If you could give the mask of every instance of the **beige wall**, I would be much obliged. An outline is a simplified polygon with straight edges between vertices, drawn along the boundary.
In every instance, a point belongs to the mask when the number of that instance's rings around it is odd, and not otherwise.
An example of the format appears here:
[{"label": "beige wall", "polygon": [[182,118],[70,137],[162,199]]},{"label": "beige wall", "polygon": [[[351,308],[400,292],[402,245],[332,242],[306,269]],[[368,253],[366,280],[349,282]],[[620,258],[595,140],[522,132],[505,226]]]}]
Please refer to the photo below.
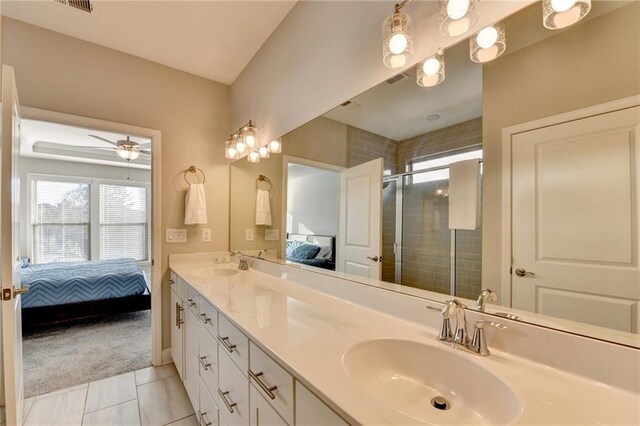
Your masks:
[{"label": "beige wall", "polygon": [[541,42],[506,56],[484,66],[483,77],[483,135],[484,143],[483,212],[483,286],[500,291],[501,209],[501,183],[502,129],[509,126],[629,96],[640,93],[640,27],[637,20],[640,15],[640,3],[636,2],[616,11],[589,21],[558,34]]},{"label": "beige wall", "polygon": [[321,116],[296,129],[282,137],[283,153],[286,155],[316,161],[343,167],[348,167],[347,153],[348,149],[347,145],[348,135],[347,125]]},{"label": "beige wall", "polygon": [[223,156],[223,143],[230,130],[229,87],[218,83],[129,55],[3,17],[2,30],[2,63],[15,67],[17,84],[22,105],[156,129],[162,131],[162,229],[183,227],[185,184],[181,172],[193,163],[206,172],[209,225],[213,231],[213,243],[200,243],[200,227],[188,226],[188,244],[163,244],[161,256],[156,256],[156,261],[162,261],[163,281],[163,348],[170,346],[169,310],[169,293],[166,274],[169,254],[228,249],[228,226],[229,175],[227,163]]},{"label": "beige wall", "polygon": [[[231,90],[233,124],[237,127],[249,119],[255,120],[265,141],[279,137],[398,73],[400,69],[392,70],[383,66],[381,54],[381,26],[384,19],[393,12],[393,1],[300,1],[296,5],[264,44],[232,85]],[[456,44],[462,37],[452,38],[441,35],[438,29],[438,3],[433,0],[410,3],[405,10],[414,18],[414,55],[406,69],[438,50]],[[483,0],[480,5],[481,11],[477,28],[482,28],[534,2],[534,0]]]}]

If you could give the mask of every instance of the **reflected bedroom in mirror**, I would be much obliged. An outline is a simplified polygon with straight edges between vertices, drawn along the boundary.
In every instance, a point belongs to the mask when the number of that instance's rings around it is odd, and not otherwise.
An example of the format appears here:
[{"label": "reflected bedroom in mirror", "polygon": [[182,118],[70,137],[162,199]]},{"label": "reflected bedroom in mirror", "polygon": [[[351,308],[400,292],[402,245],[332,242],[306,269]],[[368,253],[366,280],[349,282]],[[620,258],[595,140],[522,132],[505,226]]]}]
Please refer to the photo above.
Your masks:
[{"label": "reflected bedroom in mirror", "polygon": [[459,43],[422,61],[275,140],[282,152],[252,163],[241,157],[231,165],[231,249],[262,258],[432,300],[443,301],[454,295],[472,309],[639,347],[640,312],[639,221],[637,171],[640,166],[636,104],[640,91],[640,56],[639,3],[630,1],[595,1],[589,15],[574,25],[554,30],[543,27],[540,4],[534,4]]}]

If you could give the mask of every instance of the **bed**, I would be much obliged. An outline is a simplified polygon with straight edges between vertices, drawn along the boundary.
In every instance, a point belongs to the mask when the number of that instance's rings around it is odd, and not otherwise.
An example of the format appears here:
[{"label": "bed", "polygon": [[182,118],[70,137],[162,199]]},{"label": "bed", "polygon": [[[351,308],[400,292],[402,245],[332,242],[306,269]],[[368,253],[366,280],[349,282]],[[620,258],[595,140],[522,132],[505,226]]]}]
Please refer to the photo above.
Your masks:
[{"label": "bed", "polygon": [[144,271],[139,267],[136,260],[127,258],[118,259],[82,262],[59,262],[31,265],[27,263],[22,269],[21,284],[30,286],[30,291],[22,296],[22,317],[24,327],[74,321],[108,314],[150,309],[150,296]]},{"label": "bed", "polygon": [[335,256],[336,252],[335,241],[335,235],[301,234],[287,233],[286,248],[286,259],[293,262],[329,270],[335,270]]}]

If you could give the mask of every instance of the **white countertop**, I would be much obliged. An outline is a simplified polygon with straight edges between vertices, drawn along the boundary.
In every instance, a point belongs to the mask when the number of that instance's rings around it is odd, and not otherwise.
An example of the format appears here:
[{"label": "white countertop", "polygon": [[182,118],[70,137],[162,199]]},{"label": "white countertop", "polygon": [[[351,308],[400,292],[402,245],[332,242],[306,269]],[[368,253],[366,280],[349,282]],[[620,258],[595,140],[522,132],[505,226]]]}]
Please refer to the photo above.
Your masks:
[{"label": "white countertop", "polygon": [[347,419],[355,423],[377,425],[397,425],[420,424],[418,420],[391,409],[363,392],[350,377],[342,363],[342,356],[357,343],[380,338],[406,339],[428,345],[433,345],[466,357],[472,362],[488,370],[508,385],[515,393],[523,408],[522,413],[512,424],[581,424],[640,424],[640,396],[498,351],[493,351],[489,357],[482,357],[449,347],[436,341],[436,330],[422,326],[355,304],[252,270],[228,277],[202,278],[191,273],[198,268],[213,267],[235,268],[236,264],[216,265],[200,262],[195,263],[181,262],[171,264],[171,269],[193,287],[222,313],[233,321],[251,338]]}]

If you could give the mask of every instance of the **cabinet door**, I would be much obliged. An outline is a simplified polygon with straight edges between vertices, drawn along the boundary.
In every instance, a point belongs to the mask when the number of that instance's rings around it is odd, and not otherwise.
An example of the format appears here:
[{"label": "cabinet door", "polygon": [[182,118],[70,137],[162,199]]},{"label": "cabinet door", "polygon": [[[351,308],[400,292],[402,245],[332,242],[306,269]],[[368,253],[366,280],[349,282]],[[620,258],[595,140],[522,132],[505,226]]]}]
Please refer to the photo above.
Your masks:
[{"label": "cabinet door", "polygon": [[191,309],[184,308],[184,339],[185,337],[184,363],[185,369],[184,382],[187,393],[194,407],[198,407],[199,375],[199,370],[200,364],[198,356],[199,352],[199,336],[200,322],[194,313]]},{"label": "cabinet door", "polygon": [[205,386],[212,395],[217,395],[218,381],[218,365],[217,340],[205,329],[206,325],[201,324],[199,328],[200,332],[199,339],[199,357],[200,367],[199,374]]},{"label": "cabinet door", "polygon": [[250,385],[250,426],[287,426],[287,424],[279,415],[273,407],[260,395],[258,390],[252,385]]},{"label": "cabinet door", "polygon": [[214,399],[207,389],[203,382],[200,382],[199,399],[199,407],[194,407],[201,426],[217,426],[219,423],[218,408],[214,401]]},{"label": "cabinet door", "polygon": [[349,425],[310,391],[296,380],[295,387],[296,396],[295,417],[295,424],[298,425],[320,426],[324,425],[328,426],[345,425]]},{"label": "cabinet door", "polygon": [[183,310],[182,301],[173,288],[171,292],[171,355],[179,376],[184,380],[183,348],[184,346],[183,336],[184,322],[183,318],[184,314]]},{"label": "cabinet door", "polygon": [[248,380],[238,368],[223,348],[219,345],[218,349],[219,369],[219,387],[218,392],[221,417],[225,417],[226,423],[230,426],[247,426],[249,423],[249,409]]}]

